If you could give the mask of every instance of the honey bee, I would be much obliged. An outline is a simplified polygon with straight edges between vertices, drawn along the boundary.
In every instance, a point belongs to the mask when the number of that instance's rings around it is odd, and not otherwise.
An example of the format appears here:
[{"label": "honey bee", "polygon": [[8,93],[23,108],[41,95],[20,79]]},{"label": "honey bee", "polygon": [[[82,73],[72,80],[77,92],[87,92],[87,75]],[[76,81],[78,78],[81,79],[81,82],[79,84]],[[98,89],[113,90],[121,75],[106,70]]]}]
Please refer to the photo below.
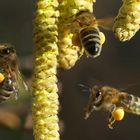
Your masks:
[{"label": "honey bee", "polygon": [[97,20],[93,14],[94,13],[92,13],[88,11],[80,11],[75,17],[75,18],[72,25],[72,30],[71,28],[72,33],[77,33],[78,37],[80,41],[79,41],[82,47],[82,54],[85,49],[85,51],[86,55],[90,57],[96,57],[100,55],[102,48],[102,46],[105,41],[105,36],[100,30],[98,26],[99,26],[103,27],[107,29],[111,29],[111,27],[113,24],[113,18],[111,17],[106,18]]},{"label": "honey bee", "polygon": [[6,100],[13,94],[15,94],[15,97],[17,100],[18,94],[20,91],[21,90],[28,90],[28,88],[24,81],[23,80],[20,72],[18,66],[17,57],[16,52],[13,46],[9,44],[3,43],[4,44],[0,44],[0,72],[3,76],[4,74],[4,79],[0,84],[0,103]]},{"label": "honey bee", "polygon": [[112,111],[113,112],[118,108],[120,108],[126,112],[132,113],[135,114],[140,115],[140,98],[138,97],[136,97],[131,94],[129,94],[125,92],[120,91],[117,89],[113,88],[109,86],[99,86],[95,85],[90,89],[90,93],[89,102],[86,109],[85,118],[86,119],[90,116],[93,111],[104,110],[110,112],[109,121],[109,125],[108,123],[109,128],[113,128],[112,125],[115,121],[115,119],[112,115]]}]

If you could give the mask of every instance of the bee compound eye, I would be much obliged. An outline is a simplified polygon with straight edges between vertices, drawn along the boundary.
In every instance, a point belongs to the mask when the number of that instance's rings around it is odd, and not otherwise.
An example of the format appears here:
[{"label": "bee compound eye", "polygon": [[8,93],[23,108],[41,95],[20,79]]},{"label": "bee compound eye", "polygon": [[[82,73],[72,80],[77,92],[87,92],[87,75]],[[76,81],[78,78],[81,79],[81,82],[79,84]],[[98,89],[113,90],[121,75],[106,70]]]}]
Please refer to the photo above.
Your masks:
[{"label": "bee compound eye", "polygon": [[9,54],[10,53],[10,49],[8,48],[9,49],[4,49],[1,51],[5,54]]},{"label": "bee compound eye", "polygon": [[3,54],[6,55],[10,54],[11,53],[15,51],[11,48],[4,48],[2,51]]},{"label": "bee compound eye", "polygon": [[101,91],[97,91],[96,94],[96,98],[97,98],[101,95]]}]

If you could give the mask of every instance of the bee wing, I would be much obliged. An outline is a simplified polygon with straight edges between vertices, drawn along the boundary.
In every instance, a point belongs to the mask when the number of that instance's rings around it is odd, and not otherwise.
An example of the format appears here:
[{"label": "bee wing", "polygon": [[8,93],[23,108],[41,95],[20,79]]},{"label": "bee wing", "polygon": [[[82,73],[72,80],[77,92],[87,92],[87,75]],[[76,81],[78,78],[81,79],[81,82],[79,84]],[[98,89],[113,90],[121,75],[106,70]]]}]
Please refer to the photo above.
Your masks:
[{"label": "bee wing", "polygon": [[19,90],[21,92],[27,92],[29,89],[26,83],[23,78],[23,77],[18,68],[17,69],[15,75],[16,82]]},{"label": "bee wing", "polygon": [[106,18],[98,19],[97,18],[98,26],[99,26],[104,29],[107,30],[112,30],[113,25],[114,21],[114,17],[104,17]]}]

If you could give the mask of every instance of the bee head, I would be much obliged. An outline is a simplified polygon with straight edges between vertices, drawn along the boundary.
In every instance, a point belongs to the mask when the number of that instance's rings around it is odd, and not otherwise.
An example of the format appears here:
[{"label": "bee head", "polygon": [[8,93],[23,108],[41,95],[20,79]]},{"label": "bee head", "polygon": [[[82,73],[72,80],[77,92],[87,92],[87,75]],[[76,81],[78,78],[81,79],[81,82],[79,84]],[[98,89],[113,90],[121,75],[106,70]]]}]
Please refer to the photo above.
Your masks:
[{"label": "bee head", "polygon": [[89,98],[92,98],[93,105],[96,107],[99,107],[100,106],[102,102],[101,103],[102,99],[102,92],[101,87],[96,85],[97,86],[94,86],[91,90],[91,94],[90,95],[91,97]]},{"label": "bee head", "polygon": [[96,26],[95,25],[97,26],[97,21],[95,17],[92,12],[91,12],[88,10],[82,10],[78,12],[75,17],[75,21],[77,21],[79,23],[80,27],[86,27],[92,25]]},{"label": "bee head", "polygon": [[93,87],[92,87],[90,95],[88,104],[86,110],[85,118],[87,119],[94,110],[99,110],[101,107],[103,98],[101,88],[100,86],[95,86]]},{"label": "bee head", "polygon": [[5,44],[0,44],[0,58],[11,58],[9,57],[13,58],[11,57],[15,55],[15,50],[12,45],[4,43]]}]

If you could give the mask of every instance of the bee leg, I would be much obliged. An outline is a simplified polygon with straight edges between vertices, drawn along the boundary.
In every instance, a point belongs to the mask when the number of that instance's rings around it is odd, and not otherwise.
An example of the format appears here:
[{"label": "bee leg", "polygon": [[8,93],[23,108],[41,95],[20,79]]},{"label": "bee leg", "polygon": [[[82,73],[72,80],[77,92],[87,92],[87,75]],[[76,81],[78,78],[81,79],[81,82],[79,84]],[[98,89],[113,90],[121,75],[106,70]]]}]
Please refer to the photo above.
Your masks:
[{"label": "bee leg", "polygon": [[9,100],[9,97],[3,96],[1,94],[0,99],[0,103],[1,103],[7,100],[8,98]]},{"label": "bee leg", "polygon": [[[5,97],[6,95],[9,95],[9,96],[14,93],[15,94],[15,99],[17,100],[18,97],[18,91],[16,87],[16,82],[15,82],[15,79],[11,79],[11,77],[9,76],[7,77],[7,79],[5,80],[5,84],[3,85],[3,90],[4,90],[8,92],[5,92],[3,91],[3,93],[5,93]],[[10,94],[10,95],[9,95]]]},{"label": "bee leg", "polygon": [[112,115],[112,112],[115,111],[116,107],[116,105],[113,105],[110,111],[109,119],[107,120],[109,120],[108,125],[109,128],[112,129],[113,129],[113,126],[112,126],[115,122],[116,121]]},{"label": "bee leg", "polygon": [[5,95],[0,95],[0,100],[7,100],[10,96],[10,94],[8,95],[9,94]]},{"label": "bee leg", "polygon": [[15,100],[19,99],[18,98],[18,93],[19,93],[16,81],[16,76],[14,74],[13,77],[9,77],[8,82],[10,83],[8,85],[12,88],[13,92],[15,95]]},{"label": "bee leg", "polygon": [[16,101],[19,97],[18,91],[15,91],[15,99]]},{"label": "bee leg", "polygon": [[9,99],[10,95],[13,94],[13,91],[9,91],[4,89],[1,89],[0,92],[0,103],[1,103],[6,100]]},{"label": "bee leg", "polygon": [[81,49],[79,55],[79,60],[81,58],[84,53],[85,50],[84,47],[81,47]]},{"label": "bee leg", "polygon": [[[79,46],[78,53],[79,57],[78,55],[79,59],[80,59],[84,53],[85,49],[84,48],[81,44],[81,42],[79,36],[77,34],[79,33],[75,34],[77,33],[73,34],[72,40],[72,44],[75,46]],[[78,32],[77,30],[76,32]]]},{"label": "bee leg", "polygon": [[13,90],[12,80],[9,78],[8,77],[5,81],[5,83],[4,83],[2,88],[6,90],[11,91]]},{"label": "bee leg", "polygon": [[113,129],[113,126],[112,126],[115,122],[116,121],[113,117],[111,113],[110,112],[109,118],[108,127],[111,129]]},{"label": "bee leg", "polygon": [[13,89],[15,96],[15,100],[17,100],[19,96],[19,92],[17,88],[14,86],[13,85]]},{"label": "bee leg", "polygon": [[93,111],[95,110],[95,107],[91,104],[89,104],[86,109],[85,115],[84,119],[88,119]]},{"label": "bee leg", "polygon": [[91,110],[89,111],[91,112],[87,111],[86,111],[84,119],[87,120],[91,114],[92,111],[93,113],[93,109]]}]

